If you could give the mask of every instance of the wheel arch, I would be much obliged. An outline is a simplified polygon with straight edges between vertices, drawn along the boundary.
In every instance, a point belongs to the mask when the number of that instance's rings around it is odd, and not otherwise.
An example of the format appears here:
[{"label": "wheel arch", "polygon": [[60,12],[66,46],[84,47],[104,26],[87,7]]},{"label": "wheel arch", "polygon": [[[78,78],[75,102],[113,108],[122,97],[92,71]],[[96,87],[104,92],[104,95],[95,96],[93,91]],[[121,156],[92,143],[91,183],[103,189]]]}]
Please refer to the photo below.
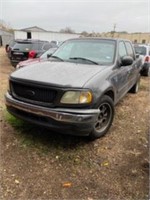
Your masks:
[{"label": "wheel arch", "polygon": [[107,96],[112,99],[112,100],[115,105],[115,93],[113,89],[114,88],[109,88],[105,90],[98,96],[100,97],[98,97],[96,102],[94,106],[94,107],[98,108],[99,106],[99,102],[101,102],[101,98],[104,96]]},{"label": "wheel arch", "polygon": [[106,95],[110,97],[113,101],[114,103],[115,98],[115,94],[113,90],[111,89],[109,89],[102,94],[105,95]]}]

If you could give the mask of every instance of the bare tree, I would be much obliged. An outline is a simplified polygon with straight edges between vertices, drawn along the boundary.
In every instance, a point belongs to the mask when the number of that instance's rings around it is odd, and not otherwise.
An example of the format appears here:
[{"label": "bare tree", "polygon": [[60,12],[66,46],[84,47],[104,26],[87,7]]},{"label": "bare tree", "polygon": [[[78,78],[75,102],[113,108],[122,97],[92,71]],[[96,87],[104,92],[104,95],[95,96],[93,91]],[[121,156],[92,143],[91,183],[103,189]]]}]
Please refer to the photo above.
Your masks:
[{"label": "bare tree", "polygon": [[0,19],[0,28],[5,31],[12,32],[13,32],[13,28],[7,23],[4,21],[4,20]]},{"label": "bare tree", "polygon": [[82,30],[81,35],[86,37],[90,34],[88,32],[84,31],[83,32]]},{"label": "bare tree", "polygon": [[60,30],[59,32],[64,33],[75,33],[75,32],[72,28],[68,27],[65,28]]}]

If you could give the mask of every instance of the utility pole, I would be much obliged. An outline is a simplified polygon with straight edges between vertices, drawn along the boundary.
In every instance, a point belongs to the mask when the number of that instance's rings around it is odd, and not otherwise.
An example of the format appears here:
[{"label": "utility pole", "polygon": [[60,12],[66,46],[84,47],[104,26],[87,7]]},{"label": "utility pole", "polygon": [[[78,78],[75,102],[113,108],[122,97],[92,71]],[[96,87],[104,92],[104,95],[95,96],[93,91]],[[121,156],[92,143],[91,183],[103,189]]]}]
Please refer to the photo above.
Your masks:
[{"label": "utility pole", "polygon": [[114,24],[114,31],[113,29],[114,33],[116,29],[116,24]]},{"label": "utility pole", "polygon": [[110,33],[112,33],[112,37],[114,37],[115,32],[116,28],[116,24],[114,24],[113,29],[114,30]]}]

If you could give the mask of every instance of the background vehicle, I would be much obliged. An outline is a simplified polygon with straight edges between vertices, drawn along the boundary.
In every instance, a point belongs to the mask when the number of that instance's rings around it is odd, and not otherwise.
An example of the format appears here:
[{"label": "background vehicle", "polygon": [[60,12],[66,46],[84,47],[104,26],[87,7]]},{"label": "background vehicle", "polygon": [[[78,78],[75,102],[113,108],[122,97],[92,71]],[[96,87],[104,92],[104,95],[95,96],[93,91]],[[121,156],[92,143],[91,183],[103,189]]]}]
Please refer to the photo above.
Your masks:
[{"label": "background vehicle", "polygon": [[10,47],[11,47],[15,44],[15,40],[11,40],[8,44],[7,43],[5,47],[6,53],[8,53]]},{"label": "background vehicle", "polygon": [[55,41],[53,40],[49,43],[54,44],[58,46],[59,46],[64,42],[62,41]]},{"label": "background vehicle", "polygon": [[54,52],[56,52],[54,51],[58,48],[51,48],[45,52],[40,56],[35,58],[31,58],[27,60],[20,62],[17,64],[16,69],[18,69],[26,66],[40,62],[45,61],[49,58],[47,57],[51,57],[49,56]]},{"label": "background vehicle", "polygon": [[141,75],[150,76],[150,45],[139,44],[135,44],[134,46],[135,50],[136,53],[141,55],[142,59],[142,61],[143,65],[142,63]]},{"label": "background vehicle", "polygon": [[35,40],[31,40],[27,39],[29,40],[20,40],[15,43],[11,50],[11,54],[10,59],[11,63],[14,67],[21,61],[28,60],[26,59],[33,58],[41,56],[40,55],[51,47],[56,47],[56,45],[54,43],[53,45],[48,42],[48,41]]},{"label": "background vehicle", "polygon": [[119,100],[129,91],[133,93],[139,92],[138,91],[139,82],[140,78],[141,60],[136,57],[134,49],[130,41],[121,39],[85,38],[79,38],[66,41],[55,51],[48,61],[43,62],[31,65],[30,67],[25,67],[12,73],[9,80],[10,88],[9,92],[6,95],[6,102],[7,110],[15,116],[36,124],[54,129],[60,132],[71,134],[89,136],[94,139],[98,138],[106,134],[111,126],[114,116],[114,107]]},{"label": "background vehicle", "polygon": [[11,51],[13,47],[16,43],[17,42],[22,40],[12,40],[8,43],[10,44],[6,44],[5,49],[9,59],[11,58]]}]

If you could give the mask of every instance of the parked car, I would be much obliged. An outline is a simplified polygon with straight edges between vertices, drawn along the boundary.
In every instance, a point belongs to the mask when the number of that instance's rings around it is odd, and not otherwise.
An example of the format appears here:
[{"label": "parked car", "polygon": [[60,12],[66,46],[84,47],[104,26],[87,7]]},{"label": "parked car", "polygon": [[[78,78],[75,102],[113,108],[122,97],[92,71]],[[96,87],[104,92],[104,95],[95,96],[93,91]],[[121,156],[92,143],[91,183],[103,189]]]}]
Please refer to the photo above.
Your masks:
[{"label": "parked car", "polygon": [[46,61],[52,54],[53,53],[55,52],[57,48],[55,47],[56,48],[51,48],[45,52],[40,56],[35,58],[31,58],[27,60],[19,62],[16,67],[16,69],[19,69],[26,66],[34,64],[40,62]]},{"label": "parked car", "polygon": [[64,42],[62,41],[57,41],[53,40],[49,43],[54,44],[58,46],[59,46]]},{"label": "parked car", "polygon": [[135,50],[136,53],[141,55],[143,64],[142,66],[141,75],[150,76],[150,45],[139,44],[135,44],[134,46]]},{"label": "parked car", "polygon": [[6,44],[5,48],[7,55],[10,60],[11,57],[11,50],[12,48],[16,43],[17,42],[22,40],[12,40],[7,44]]},{"label": "parked car", "polygon": [[48,61],[34,64],[29,67],[25,67],[12,73],[9,79],[10,88],[5,97],[6,101],[7,110],[15,116],[35,124],[51,128],[60,132],[69,134],[89,136],[93,139],[97,139],[107,133],[112,123],[114,116],[114,107],[121,98],[129,91],[134,93],[138,92],[138,89],[140,77],[141,60],[136,57],[134,49],[130,41],[118,39],[88,38],[80,38],[76,39],[72,39],[65,42],[56,50]]},{"label": "parked car", "polygon": [[40,55],[51,47],[55,47],[57,45],[53,45],[48,42],[48,41],[37,40],[33,40],[27,39],[29,40],[21,40],[17,41],[13,47],[12,46],[11,53],[11,58],[10,56],[11,64],[15,67],[21,61],[28,60],[26,59],[33,58],[41,56]]},{"label": "parked car", "polygon": [[5,46],[6,53],[8,53],[9,49],[9,47],[11,47],[15,44],[15,40],[12,40],[7,44]]}]

